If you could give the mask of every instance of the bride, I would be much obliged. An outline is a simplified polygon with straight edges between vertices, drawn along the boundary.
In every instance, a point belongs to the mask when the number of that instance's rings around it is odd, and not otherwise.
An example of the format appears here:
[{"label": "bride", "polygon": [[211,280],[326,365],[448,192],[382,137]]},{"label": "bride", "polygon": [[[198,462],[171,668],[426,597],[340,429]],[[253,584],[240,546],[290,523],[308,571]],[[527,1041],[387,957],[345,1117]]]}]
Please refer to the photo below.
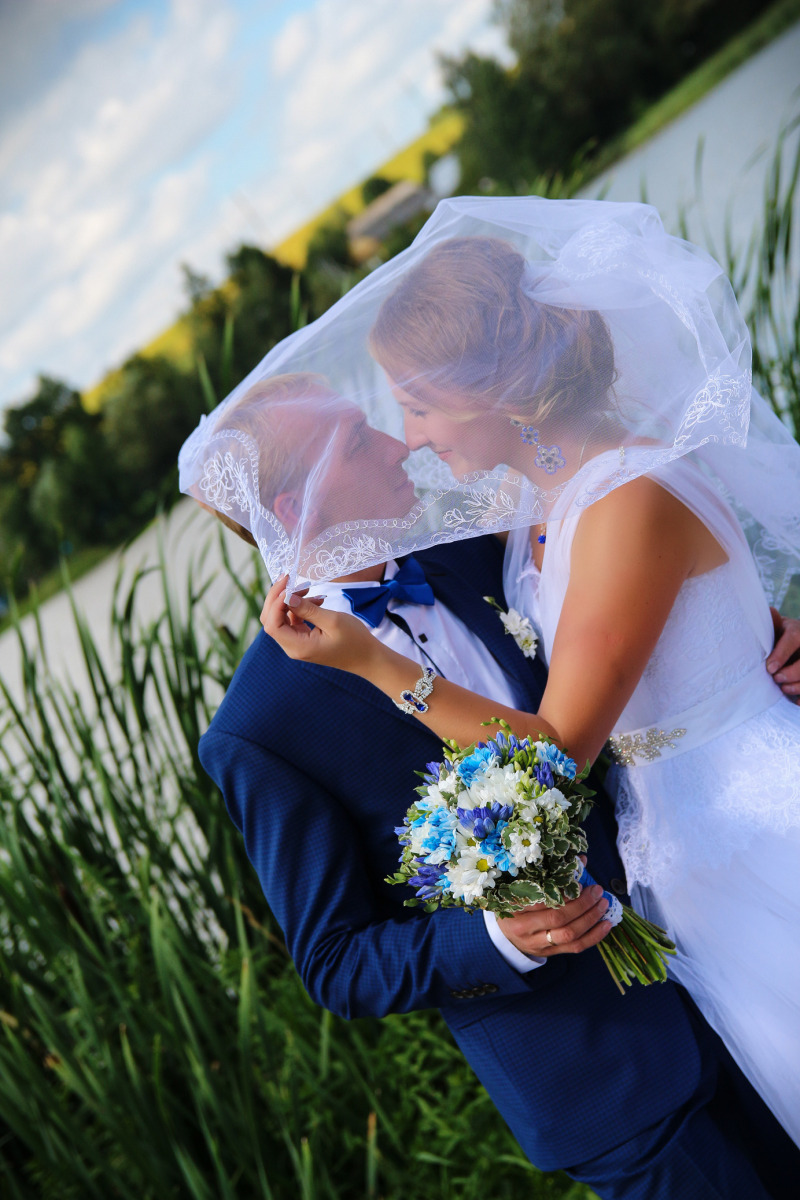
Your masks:
[{"label": "bride", "polygon": [[[363,408],[372,424],[390,426],[399,404],[410,450],[439,456],[439,476],[426,467],[428,487],[405,519],[362,520],[354,487],[353,516],[310,541],[279,542],[258,497],[240,500],[276,582],[267,596],[261,623],[290,656],[358,673],[394,700],[415,688],[419,667],[381,643],[355,617],[326,611],[293,587],[296,579],[323,580],[441,540],[507,530],[505,600],[534,624],[550,676],[537,714],[504,709],[441,678],[412,719],[463,745],[485,736],[484,721],[502,716],[518,734],[550,735],[580,764],[607,751],[613,761],[605,782],[616,803],[621,852],[635,906],[669,931],[679,949],[670,971],[687,989],[794,1141],[800,1145],[800,904],[793,881],[800,852],[800,713],[764,668],[774,640],[769,605],[800,570],[800,448],[751,388],[749,339],[729,285],[717,264],[696,248],[667,235],[649,206],[529,199],[452,201],[441,204],[413,247],[354,289],[310,331],[300,331],[262,369],[322,369]],[[339,451],[332,440],[313,463],[306,452],[304,510],[321,510],[328,459]],[[353,347],[360,339],[370,347],[373,371]]]}]

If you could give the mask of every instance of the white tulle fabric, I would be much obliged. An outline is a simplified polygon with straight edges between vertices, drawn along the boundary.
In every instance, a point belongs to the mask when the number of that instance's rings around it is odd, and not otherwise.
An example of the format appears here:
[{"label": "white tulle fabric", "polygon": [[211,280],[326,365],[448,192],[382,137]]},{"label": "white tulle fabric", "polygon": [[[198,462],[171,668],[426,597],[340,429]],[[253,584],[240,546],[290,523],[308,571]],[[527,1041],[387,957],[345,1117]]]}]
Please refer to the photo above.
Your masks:
[{"label": "white tulle fabric", "polygon": [[[800,1145],[800,892],[796,882],[800,857],[800,712],[768,678],[763,663],[772,645],[772,623],[752,558],[735,519],[690,457],[653,472],[656,479],[700,516],[729,554],[726,565],[684,583],[650,661],[615,728],[615,736],[650,727],[672,732],[687,710],[702,709],[702,723],[686,731],[687,750],[674,738],[675,748],[650,761],[611,767],[606,784],[616,804],[620,848],[635,908],[667,928],[680,951],[669,973],[686,987],[787,1131]],[[509,538],[505,568],[506,600],[535,623],[548,662],[569,577],[571,547],[579,514],[549,525],[541,575],[531,561],[529,536],[517,530]],[[750,715],[722,733],[730,699],[750,676]],[[603,464],[589,463],[585,475],[603,474]]]},{"label": "white tulle fabric", "polygon": [[[627,449],[623,459],[611,457],[578,496],[570,485],[570,504],[587,505],[634,477],[695,451],[745,527],[767,595],[778,603],[793,573],[800,572],[800,506],[786,498],[800,495],[800,448],[752,388],[750,340],[728,280],[717,263],[699,248],[665,233],[657,212],[649,205],[598,201],[461,197],[441,202],[410,248],[371,273],[318,320],[281,342],[192,434],[180,453],[180,488],[251,532],[272,575],[322,582],[436,543],[524,526],[563,515],[564,482],[610,441]],[[456,417],[466,438],[476,419],[485,423],[479,452],[451,468],[432,437],[400,463],[385,437],[404,438],[400,394]],[[350,434],[353,411],[366,415],[371,441],[353,455]],[[528,425],[530,447],[520,458],[522,426]],[[386,478],[383,498],[375,494],[375,478]]]}]

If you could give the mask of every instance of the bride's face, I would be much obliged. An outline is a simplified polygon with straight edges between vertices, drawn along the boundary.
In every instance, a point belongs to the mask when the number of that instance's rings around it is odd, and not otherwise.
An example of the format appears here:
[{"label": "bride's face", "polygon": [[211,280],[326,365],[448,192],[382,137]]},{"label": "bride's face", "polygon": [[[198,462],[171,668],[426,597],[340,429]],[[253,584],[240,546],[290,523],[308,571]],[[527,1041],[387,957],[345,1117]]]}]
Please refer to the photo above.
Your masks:
[{"label": "bride's face", "polygon": [[502,462],[507,462],[509,453],[515,443],[514,432],[507,417],[492,411],[464,417],[457,413],[451,403],[444,402],[442,407],[429,404],[394,386],[393,393],[403,411],[405,441],[411,451],[428,446],[449,466],[455,476],[460,478],[470,473],[492,469]]}]

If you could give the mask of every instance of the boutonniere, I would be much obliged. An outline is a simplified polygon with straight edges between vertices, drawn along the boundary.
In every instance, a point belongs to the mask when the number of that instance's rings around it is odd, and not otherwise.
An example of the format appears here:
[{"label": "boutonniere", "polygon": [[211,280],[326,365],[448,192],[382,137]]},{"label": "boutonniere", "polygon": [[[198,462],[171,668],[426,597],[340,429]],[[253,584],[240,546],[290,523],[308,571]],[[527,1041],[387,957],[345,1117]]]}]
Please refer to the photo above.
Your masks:
[{"label": "boutonniere", "polygon": [[505,611],[492,596],[483,596],[484,600],[497,612],[503,624],[506,633],[511,634],[520,649],[526,657],[531,658],[535,656],[538,644],[538,636],[530,620],[512,607]]}]

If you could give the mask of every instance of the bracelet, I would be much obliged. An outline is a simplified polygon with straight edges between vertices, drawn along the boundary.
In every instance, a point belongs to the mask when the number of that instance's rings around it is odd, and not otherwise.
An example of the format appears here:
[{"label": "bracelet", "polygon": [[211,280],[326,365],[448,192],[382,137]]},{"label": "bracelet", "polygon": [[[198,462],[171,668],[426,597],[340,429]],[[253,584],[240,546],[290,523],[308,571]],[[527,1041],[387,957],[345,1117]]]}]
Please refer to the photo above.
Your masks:
[{"label": "bracelet", "polygon": [[413,692],[408,690],[401,692],[401,701],[394,701],[396,706],[409,715],[422,714],[428,710],[428,705],[424,699],[432,693],[436,672],[430,667],[423,667],[423,674],[414,686]]}]

